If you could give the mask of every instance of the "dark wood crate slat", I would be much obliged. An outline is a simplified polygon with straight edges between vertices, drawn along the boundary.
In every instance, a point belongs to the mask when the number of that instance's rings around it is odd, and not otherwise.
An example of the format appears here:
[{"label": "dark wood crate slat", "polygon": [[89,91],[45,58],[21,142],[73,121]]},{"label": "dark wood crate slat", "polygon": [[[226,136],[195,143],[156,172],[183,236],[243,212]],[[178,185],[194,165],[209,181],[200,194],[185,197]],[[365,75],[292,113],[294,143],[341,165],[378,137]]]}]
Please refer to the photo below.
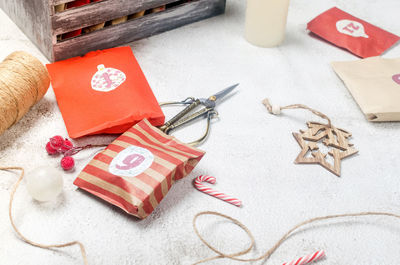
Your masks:
[{"label": "dark wood crate slat", "polygon": [[[84,54],[92,50],[109,48],[169,30],[193,22],[209,17],[223,13],[225,9],[225,0],[196,0],[158,13],[150,14],[140,18],[130,20],[124,23],[99,30],[92,33],[86,34],[58,43],[52,27],[52,18],[65,12],[75,11],[79,8],[99,7],[100,3],[113,1],[118,2],[130,1],[130,3],[142,3],[142,7],[128,13],[133,13],[176,1],[177,0],[104,0],[89,4],[89,5],[54,14],[54,5],[70,2],[74,0],[0,0],[0,6],[18,26],[37,46],[50,61],[63,59]],[[80,22],[78,28],[86,27]],[[149,7],[145,5],[152,3]],[[121,16],[127,15],[124,12]],[[124,6],[120,9],[124,10]]]},{"label": "dark wood crate slat", "polygon": [[66,10],[62,12],[54,14],[51,19],[52,22],[53,34],[57,35],[73,31],[74,30],[94,25],[142,11],[178,1],[176,0],[103,0],[105,1],[95,2],[82,6]]},{"label": "dark wood crate slat", "polygon": [[109,27],[84,35],[60,42],[54,45],[54,59],[55,61],[82,55],[90,51],[94,50],[110,48],[163,32],[190,23],[194,22],[223,13],[225,9],[225,0],[197,0],[167,10],[159,13],[152,14],[114,26]]}]

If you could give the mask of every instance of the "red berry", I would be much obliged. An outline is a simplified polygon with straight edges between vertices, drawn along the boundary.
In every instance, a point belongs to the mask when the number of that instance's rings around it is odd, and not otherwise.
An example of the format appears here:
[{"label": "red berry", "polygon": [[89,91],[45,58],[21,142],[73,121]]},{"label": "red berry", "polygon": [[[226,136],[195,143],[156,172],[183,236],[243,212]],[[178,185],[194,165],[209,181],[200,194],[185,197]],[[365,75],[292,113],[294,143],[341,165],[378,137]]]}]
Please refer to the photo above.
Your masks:
[{"label": "red berry", "polygon": [[61,148],[64,143],[64,141],[63,137],[59,136],[52,136],[54,137],[50,138],[50,145],[54,148],[52,149],[57,149],[57,150]]},{"label": "red berry", "polygon": [[61,159],[61,167],[66,171],[73,169],[75,164],[74,159],[74,158],[70,156],[66,156]]},{"label": "red berry", "polygon": [[58,153],[58,150],[53,148],[54,147],[52,147],[50,142],[49,141],[46,145],[46,150],[49,155],[54,155]]},{"label": "red berry", "polygon": [[73,144],[70,140],[66,138],[64,141],[63,145],[61,146],[61,150],[63,153],[69,150],[73,147]]}]

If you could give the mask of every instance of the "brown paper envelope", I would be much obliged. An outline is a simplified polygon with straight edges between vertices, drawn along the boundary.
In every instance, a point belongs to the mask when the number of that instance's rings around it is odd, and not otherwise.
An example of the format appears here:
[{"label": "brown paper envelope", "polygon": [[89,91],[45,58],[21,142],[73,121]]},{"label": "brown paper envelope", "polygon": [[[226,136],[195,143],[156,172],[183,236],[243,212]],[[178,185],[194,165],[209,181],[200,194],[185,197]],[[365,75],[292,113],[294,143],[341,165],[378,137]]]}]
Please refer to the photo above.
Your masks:
[{"label": "brown paper envelope", "polygon": [[331,64],[337,75],[341,78],[364,113],[369,121],[375,122],[388,121],[400,121],[400,58],[392,59],[386,59],[379,57],[373,57],[355,61],[339,62],[332,62]]}]

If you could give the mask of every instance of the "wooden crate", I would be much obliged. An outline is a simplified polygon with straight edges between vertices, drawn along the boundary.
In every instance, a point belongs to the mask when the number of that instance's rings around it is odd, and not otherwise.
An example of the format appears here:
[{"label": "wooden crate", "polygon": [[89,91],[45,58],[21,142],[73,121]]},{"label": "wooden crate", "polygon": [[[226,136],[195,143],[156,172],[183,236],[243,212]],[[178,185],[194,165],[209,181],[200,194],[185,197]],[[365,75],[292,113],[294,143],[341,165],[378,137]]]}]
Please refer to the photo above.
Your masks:
[{"label": "wooden crate", "polygon": [[[188,1],[166,0],[103,0],[78,7],[71,8],[61,12],[55,12],[55,6],[74,1],[72,0],[0,0],[0,6],[19,27],[38,47],[50,61],[56,61],[84,54],[93,50],[109,48],[147,37],[216,15],[224,13],[226,0],[192,0]],[[172,6],[160,12],[147,14],[141,17],[128,20],[120,24],[107,26],[99,30],[84,34],[68,39],[59,39],[66,33],[123,17],[145,10],[149,10],[164,5]]]}]

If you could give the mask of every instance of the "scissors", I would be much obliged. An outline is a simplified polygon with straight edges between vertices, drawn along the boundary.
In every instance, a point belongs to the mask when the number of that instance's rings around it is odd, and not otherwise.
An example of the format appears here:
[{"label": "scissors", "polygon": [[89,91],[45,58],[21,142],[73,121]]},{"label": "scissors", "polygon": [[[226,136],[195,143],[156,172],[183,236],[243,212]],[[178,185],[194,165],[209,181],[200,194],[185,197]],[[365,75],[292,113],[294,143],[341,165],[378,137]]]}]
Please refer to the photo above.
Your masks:
[{"label": "scissors", "polygon": [[[199,98],[189,97],[182,101],[161,103],[160,106],[171,105],[188,105],[182,111],[177,114],[163,125],[158,128],[166,134],[168,134],[173,130],[183,125],[200,118],[204,116],[207,120],[207,126],[205,134],[197,140],[190,143],[188,145],[196,146],[203,142],[207,137],[209,135],[211,119],[219,115],[215,109],[218,102],[240,84],[235,84],[207,98]],[[198,106],[204,106],[195,112],[194,111]]]}]

